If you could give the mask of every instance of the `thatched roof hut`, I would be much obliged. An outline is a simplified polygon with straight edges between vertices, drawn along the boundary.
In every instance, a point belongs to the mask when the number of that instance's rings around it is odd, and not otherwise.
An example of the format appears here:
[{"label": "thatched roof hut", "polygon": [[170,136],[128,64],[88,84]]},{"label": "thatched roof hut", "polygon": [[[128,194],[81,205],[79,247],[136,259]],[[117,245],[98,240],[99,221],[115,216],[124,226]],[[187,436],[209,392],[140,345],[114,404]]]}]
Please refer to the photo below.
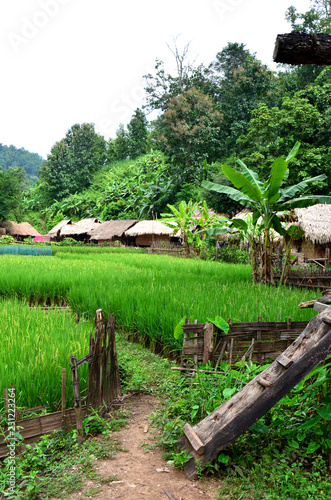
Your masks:
[{"label": "thatched roof hut", "polygon": [[181,236],[180,231],[174,235],[174,229],[172,229],[167,226],[160,221],[154,220],[145,220],[139,222],[125,232],[125,235],[128,239],[130,244],[138,246],[151,246],[158,243],[165,242],[178,242]]},{"label": "thatched roof hut", "polygon": [[301,261],[316,260],[323,260],[326,256],[326,249],[331,249],[331,205],[317,204],[306,208],[300,208],[294,209],[295,218],[295,222],[292,223],[304,231],[304,234],[302,238],[293,242],[292,249],[293,253],[295,253]]},{"label": "thatched roof hut", "polygon": [[300,208],[294,210],[298,223],[297,225],[305,232],[304,238],[314,244],[325,245],[331,243],[331,205],[317,204],[306,208]]},{"label": "thatched roof hut", "polygon": [[132,219],[128,220],[115,220],[107,221],[103,223],[92,229],[89,233],[90,237],[90,241],[95,241],[101,244],[107,242],[121,241],[124,245],[126,242],[126,238],[124,233],[139,221],[136,219]]},{"label": "thatched roof hut", "polygon": [[6,233],[18,239],[22,239],[30,237],[41,236],[41,235],[30,223],[26,222],[18,223],[14,221],[6,221],[1,223],[1,226],[6,229]]},{"label": "thatched roof hut", "polygon": [[102,224],[102,222],[97,218],[90,218],[86,219],[83,219],[77,222],[69,224],[63,226],[60,232],[61,236],[66,236],[74,238],[80,236],[85,235],[89,235],[89,232]]},{"label": "thatched roof hut", "polygon": [[86,219],[83,219],[77,222],[73,222],[71,219],[63,220],[53,228],[48,234],[53,239],[61,240],[65,237],[70,237],[80,241],[84,240],[89,238],[89,232],[93,229],[102,224],[102,222],[97,218],[90,218]]},{"label": "thatched roof hut", "polygon": [[60,235],[62,228],[68,224],[73,224],[73,222],[71,219],[67,219],[60,222],[55,226],[48,232],[48,236],[49,236],[53,239]]}]

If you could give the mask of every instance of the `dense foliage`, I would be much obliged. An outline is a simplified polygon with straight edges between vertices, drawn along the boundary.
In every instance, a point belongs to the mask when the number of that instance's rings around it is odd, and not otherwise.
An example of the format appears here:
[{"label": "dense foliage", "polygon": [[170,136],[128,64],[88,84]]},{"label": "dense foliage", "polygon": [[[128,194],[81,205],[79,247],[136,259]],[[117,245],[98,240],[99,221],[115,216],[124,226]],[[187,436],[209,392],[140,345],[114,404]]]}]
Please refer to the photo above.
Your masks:
[{"label": "dense foliage", "polygon": [[37,181],[40,168],[42,167],[43,159],[40,155],[28,151],[23,148],[17,149],[14,145],[6,146],[0,143],[0,167],[5,171],[9,169],[10,167],[15,168],[21,167],[25,172],[30,182],[33,183]]}]

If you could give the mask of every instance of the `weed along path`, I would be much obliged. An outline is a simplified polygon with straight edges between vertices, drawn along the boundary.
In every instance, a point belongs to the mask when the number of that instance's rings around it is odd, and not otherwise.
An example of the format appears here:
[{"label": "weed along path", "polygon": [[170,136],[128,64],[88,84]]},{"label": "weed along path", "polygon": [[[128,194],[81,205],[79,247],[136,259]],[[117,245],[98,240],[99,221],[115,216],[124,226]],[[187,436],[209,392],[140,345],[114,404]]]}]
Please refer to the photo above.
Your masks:
[{"label": "weed along path", "polygon": [[219,485],[216,480],[210,479],[192,481],[188,479],[183,471],[168,464],[162,457],[162,451],[156,447],[155,430],[150,424],[148,416],[152,413],[158,401],[153,396],[146,394],[132,396],[125,405],[130,414],[127,426],[118,431],[111,433],[111,439],[121,443],[119,450],[111,459],[99,460],[96,464],[96,472],[101,475],[102,480],[86,481],[81,491],[69,496],[71,500],[85,499],[93,497],[101,500],[115,499],[138,500],[215,500],[219,498],[217,492]]}]

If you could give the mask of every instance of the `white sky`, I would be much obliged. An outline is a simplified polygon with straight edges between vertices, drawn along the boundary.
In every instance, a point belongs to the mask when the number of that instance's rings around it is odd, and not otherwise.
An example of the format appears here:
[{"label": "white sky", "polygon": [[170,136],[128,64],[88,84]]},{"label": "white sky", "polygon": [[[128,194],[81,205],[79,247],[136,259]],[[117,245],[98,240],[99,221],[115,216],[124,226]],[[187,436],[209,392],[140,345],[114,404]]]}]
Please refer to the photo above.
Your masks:
[{"label": "white sky", "polygon": [[96,130],[106,138],[113,137],[120,123],[127,124],[136,108],[141,107],[144,94],[142,75],[153,72],[156,58],[164,61],[169,72],[174,69],[174,59],[167,46],[176,35],[181,35],[178,40],[179,48],[190,41],[191,60],[208,65],[229,42],[245,43],[247,49],[272,69],[276,69],[272,57],[277,34],[290,32],[290,26],[285,20],[285,11],[292,4],[301,12],[306,12],[311,3],[307,0],[158,0],[0,0],[1,61],[2,72],[0,82],[1,98],[0,143],[26,149],[46,157],[54,143],[64,137],[68,129],[75,123],[93,122]]}]

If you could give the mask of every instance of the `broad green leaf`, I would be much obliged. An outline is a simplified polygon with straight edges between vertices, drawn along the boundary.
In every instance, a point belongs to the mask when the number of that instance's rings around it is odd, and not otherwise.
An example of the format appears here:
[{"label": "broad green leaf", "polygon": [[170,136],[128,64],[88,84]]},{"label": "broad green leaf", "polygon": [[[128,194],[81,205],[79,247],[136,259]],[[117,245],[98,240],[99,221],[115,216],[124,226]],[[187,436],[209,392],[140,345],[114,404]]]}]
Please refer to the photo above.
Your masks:
[{"label": "broad green leaf", "polygon": [[331,439],[325,439],[325,441],[328,447],[331,449]]},{"label": "broad green leaf", "polygon": [[271,173],[268,185],[267,195],[269,202],[278,192],[281,184],[285,176],[287,169],[287,164],[284,158],[280,157],[275,160],[271,167]]},{"label": "broad green leaf", "polygon": [[227,388],[223,390],[223,395],[225,399],[229,399],[237,390],[236,388]]},{"label": "broad green leaf", "polygon": [[215,227],[216,228],[208,228],[206,232],[208,236],[215,236],[229,232],[233,232],[229,229],[231,228],[223,227],[219,228]]},{"label": "broad green leaf", "polygon": [[275,214],[271,220],[271,227],[278,233],[283,236],[287,235],[286,234],[286,231],[282,226],[279,218],[278,218]]},{"label": "broad green leaf", "polygon": [[306,434],[304,433],[298,433],[296,437],[297,437],[298,441],[302,442],[306,438]]},{"label": "broad green leaf", "polygon": [[174,338],[178,340],[179,339],[183,336],[183,331],[182,327],[185,323],[185,317],[183,317],[176,326],[174,330]]},{"label": "broad green leaf", "polygon": [[229,462],[230,456],[228,455],[226,455],[222,453],[220,453],[218,457],[218,462],[225,464],[227,464]]},{"label": "broad green leaf", "polygon": [[241,229],[245,231],[249,230],[248,229],[248,225],[246,221],[242,219],[238,218],[239,219],[235,218],[231,220],[232,226],[236,228]]},{"label": "broad green leaf", "polygon": [[318,414],[319,415],[323,418],[327,420],[331,420],[331,403],[323,407],[317,408],[316,410]]},{"label": "broad green leaf", "polygon": [[[277,204],[277,210],[289,210],[293,208],[304,208],[315,204],[320,202],[319,201],[317,195],[308,195],[293,199]],[[331,202],[331,196],[330,198],[330,204]]]},{"label": "broad green leaf", "polygon": [[308,447],[306,452],[309,453],[314,453],[320,446],[321,445],[315,442],[311,442]]},{"label": "broad green leaf", "polygon": [[256,172],[249,169],[244,162],[239,159],[238,158],[237,162],[242,168],[241,174],[242,173],[248,180],[248,181],[254,185],[261,191],[263,187],[263,183],[259,180],[259,176]]},{"label": "broad green leaf", "polygon": [[256,183],[254,184],[245,176],[237,171],[231,167],[227,165],[223,165],[222,170],[224,174],[232,183],[236,188],[251,200],[258,202],[261,202],[262,196],[261,190],[259,188]]},{"label": "broad green leaf", "polygon": [[281,189],[281,197],[278,201],[284,201],[289,198],[291,198],[291,199],[301,193],[307,188],[310,183],[324,180],[327,178],[325,174],[324,174],[317,176],[304,180],[297,184],[292,186],[290,186],[284,189]]},{"label": "broad green leaf", "polygon": [[218,315],[213,319],[207,318],[207,321],[213,324],[218,328],[225,332],[227,334],[229,330],[229,325],[222,317]]},{"label": "broad green leaf", "polygon": [[208,181],[204,181],[203,180],[202,185],[205,189],[214,191],[219,193],[226,194],[232,199],[241,203],[246,206],[248,206],[252,201],[249,197],[242,193],[238,190],[230,186],[226,186],[219,184],[213,183]]},{"label": "broad green leaf", "polygon": [[251,428],[252,431],[256,433],[263,434],[267,433],[269,429],[265,424],[261,423],[255,423]]},{"label": "broad green leaf", "polygon": [[298,141],[297,141],[292,149],[286,158],[286,161],[287,163],[291,161],[295,156],[296,155],[301,143]]},{"label": "broad green leaf", "polygon": [[297,441],[289,439],[288,440],[288,444],[292,447],[296,449],[299,449],[299,445]]},{"label": "broad green leaf", "polygon": [[317,417],[311,418],[299,426],[297,430],[306,430],[311,428],[317,425],[321,419],[321,417],[319,416],[315,416]]}]

